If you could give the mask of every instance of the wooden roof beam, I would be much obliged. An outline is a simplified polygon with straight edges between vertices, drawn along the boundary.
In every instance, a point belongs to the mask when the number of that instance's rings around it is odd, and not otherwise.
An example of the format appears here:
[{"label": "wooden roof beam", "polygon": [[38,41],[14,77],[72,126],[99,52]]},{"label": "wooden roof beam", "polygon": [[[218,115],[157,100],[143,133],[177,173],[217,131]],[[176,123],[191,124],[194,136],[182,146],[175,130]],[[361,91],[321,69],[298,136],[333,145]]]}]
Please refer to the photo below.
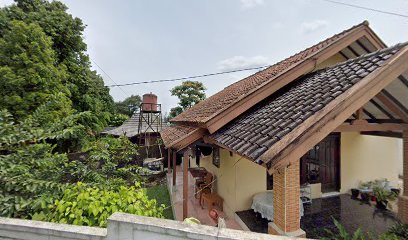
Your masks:
[{"label": "wooden roof beam", "polygon": [[385,131],[399,131],[408,130],[408,124],[387,123],[380,124],[376,123],[356,124],[349,124],[345,123],[336,128],[333,132],[352,132],[373,131],[380,131],[378,132]]},{"label": "wooden roof beam", "polygon": [[408,123],[408,114],[403,111],[399,106],[392,101],[382,92],[379,92],[376,97],[390,110],[395,114],[401,118],[405,123]]},{"label": "wooden roof beam", "polygon": [[260,157],[261,161],[273,163],[269,171],[270,175],[277,169],[287,166],[292,161],[297,161],[309,150],[339,126],[345,122],[349,116],[362,107],[371,99],[408,68],[408,47],[406,46],[390,59],[385,65],[371,73],[347,91],[338,97],[314,115],[305,121],[282,139]]}]

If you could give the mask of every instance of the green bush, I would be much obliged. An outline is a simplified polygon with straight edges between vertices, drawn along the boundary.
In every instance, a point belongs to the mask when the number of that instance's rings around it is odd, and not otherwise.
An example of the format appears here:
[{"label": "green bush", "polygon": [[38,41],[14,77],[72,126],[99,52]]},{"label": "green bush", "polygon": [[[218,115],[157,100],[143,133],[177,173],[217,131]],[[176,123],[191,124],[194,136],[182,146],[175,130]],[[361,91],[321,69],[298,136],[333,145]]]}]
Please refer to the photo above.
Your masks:
[{"label": "green bush", "polygon": [[106,227],[107,223],[107,218],[112,214],[116,212],[121,212],[153,217],[162,218],[163,214],[164,205],[158,206],[155,200],[149,200],[144,191],[139,184],[131,187],[120,187],[114,190],[107,190],[95,187],[90,187],[83,183],[77,183],[77,185],[68,187],[64,192],[63,197],[55,202],[39,213],[34,214],[33,219],[61,223],[65,223],[78,225]]},{"label": "green bush", "polygon": [[124,114],[113,114],[110,118],[110,120],[109,125],[114,127],[121,126],[125,121],[129,119],[129,116],[128,116]]}]

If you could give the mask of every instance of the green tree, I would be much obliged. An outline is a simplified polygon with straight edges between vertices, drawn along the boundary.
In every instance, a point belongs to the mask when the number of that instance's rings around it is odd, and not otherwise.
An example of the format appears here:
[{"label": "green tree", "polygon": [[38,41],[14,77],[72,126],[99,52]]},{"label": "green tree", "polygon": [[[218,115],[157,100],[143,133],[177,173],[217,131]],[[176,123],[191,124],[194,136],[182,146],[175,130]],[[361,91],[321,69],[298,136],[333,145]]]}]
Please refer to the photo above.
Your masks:
[{"label": "green tree", "polygon": [[3,32],[3,36],[0,40],[0,106],[7,109],[14,115],[19,118],[23,117],[30,114],[40,105],[47,101],[49,96],[61,92],[69,96],[69,90],[63,85],[62,81],[66,78],[65,69],[64,65],[55,66],[56,58],[52,46],[51,38],[47,37],[40,26],[34,23],[29,24],[15,20],[10,22],[7,30]]},{"label": "green tree", "polygon": [[90,71],[91,64],[88,56],[86,53],[87,47],[83,39],[83,33],[85,26],[80,18],[75,18],[67,12],[67,7],[62,3],[58,1],[49,2],[44,0],[15,0],[16,4],[0,9],[0,38],[7,31],[14,20],[19,20],[28,24],[36,24],[41,27],[46,36],[50,38],[51,45],[55,56],[54,65],[65,69],[66,76],[60,79],[70,92],[69,97],[71,99],[73,108],[80,112],[85,111],[90,111],[95,115],[99,125],[101,125],[100,129],[107,124],[110,115],[106,113],[113,113],[114,109],[114,103],[108,88],[104,86],[103,79],[94,71]]},{"label": "green tree", "polygon": [[115,109],[117,113],[126,115],[130,117],[132,116],[134,112],[138,109],[141,103],[141,97],[138,95],[131,95],[131,96],[127,98],[122,101],[118,102],[115,103]]},{"label": "green tree", "polygon": [[172,118],[196,104],[206,98],[205,91],[206,89],[202,82],[194,81],[186,81],[181,84],[182,85],[177,86],[170,90],[172,96],[177,96],[179,100],[178,106],[171,109],[169,114],[171,118]]}]

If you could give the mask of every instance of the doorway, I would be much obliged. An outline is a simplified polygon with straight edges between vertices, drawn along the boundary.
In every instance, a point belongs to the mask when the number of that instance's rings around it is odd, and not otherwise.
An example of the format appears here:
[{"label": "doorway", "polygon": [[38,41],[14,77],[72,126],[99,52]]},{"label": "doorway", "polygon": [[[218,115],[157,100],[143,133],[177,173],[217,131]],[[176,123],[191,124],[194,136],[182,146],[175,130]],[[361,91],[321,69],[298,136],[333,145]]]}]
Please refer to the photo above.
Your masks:
[{"label": "doorway", "polygon": [[305,154],[301,159],[301,165],[300,172],[301,184],[309,183],[312,184],[317,183],[321,183],[321,189],[323,193],[339,191],[340,187],[340,134],[331,134],[329,135]]}]

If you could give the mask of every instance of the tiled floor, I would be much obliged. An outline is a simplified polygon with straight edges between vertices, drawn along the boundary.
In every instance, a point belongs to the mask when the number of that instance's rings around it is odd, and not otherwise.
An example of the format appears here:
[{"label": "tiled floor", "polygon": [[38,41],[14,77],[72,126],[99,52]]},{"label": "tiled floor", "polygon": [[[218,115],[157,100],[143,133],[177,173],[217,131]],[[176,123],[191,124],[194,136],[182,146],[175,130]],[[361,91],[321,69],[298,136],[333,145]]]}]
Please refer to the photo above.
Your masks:
[{"label": "tiled floor", "polygon": [[[208,216],[209,209],[206,205],[203,210],[199,203],[199,199],[194,198],[194,180],[190,173],[189,175],[189,187],[188,210],[188,216],[197,218],[202,224],[206,225],[215,226],[215,222]],[[181,170],[178,165],[177,172],[176,187],[170,186],[172,203],[175,214],[175,219],[179,221],[183,221],[182,217],[183,211],[183,174]],[[221,214],[221,217],[225,218],[227,228],[242,230],[238,223],[234,219],[226,217],[225,213],[221,212],[219,208],[215,207]],[[171,185],[172,181],[172,175],[168,175],[168,180],[167,182]]]},{"label": "tiled floor", "polygon": [[[312,204],[305,204],[305,214],[301,221],[301,227],[306,233],[308,238],[319,238],[327,236],[327,231],[324,229],[335,230],[335,226],[333,222],[333,218],[339,221],[346,229],[350,233],[354,232],[360,227],[363,232],[370,232],[375,235],[388,231],[386,230],[397,222],[396,214],[388,210],[378,210],[375,206],[353,199],[348,195],[343,194],[338,196],[313,200]],[[239,212],[237,214],[252,231],[267,233],[268,220],[262,218],[251,210]]]}]

